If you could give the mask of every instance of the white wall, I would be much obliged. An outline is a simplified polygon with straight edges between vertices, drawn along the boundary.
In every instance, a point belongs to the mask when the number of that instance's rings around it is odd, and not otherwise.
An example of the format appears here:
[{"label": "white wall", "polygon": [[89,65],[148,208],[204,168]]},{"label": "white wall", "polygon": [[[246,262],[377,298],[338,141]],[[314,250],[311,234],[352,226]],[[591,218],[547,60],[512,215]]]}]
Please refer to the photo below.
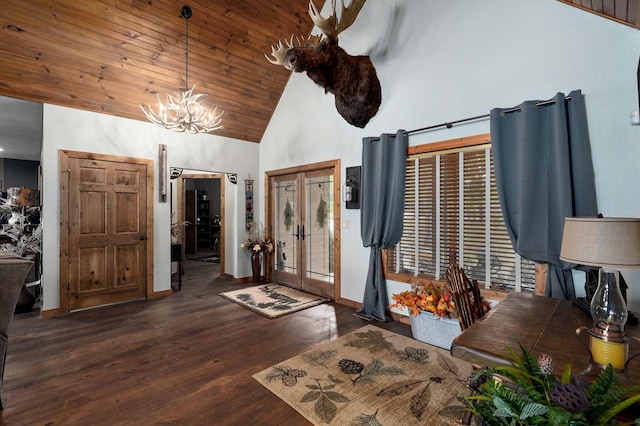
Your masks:
[{"label": "white wall", "polygon": [[[250,264],[238,246],[244,237],[244,180],[250,173],[255,179],[255,213],[263,224],[263,171],[340,158],[343,168],[361,164],[361,138],[403,128],[408,130],[487,113],[491,108],[513,106],[530,99],[548,99],[556,93],[582,89],[586,100],[600,209],[607,216],[640,216],[640,168],[636,167],[640,152],[640,127],[629,126],[629,112],[638,108],[636,72],[640,50],[640,31],[610,21],[552,0],[486,0],[482,2],[423,0],[372,0],[365,5],[357,22],[340,37],[340,44],[353,54],[371,54],[384,90],[382,108],[364,130],[349,125],[335,112],[332,95],[327,95],[304,75],[293,74],[260,145],[211,135],[176,134],[148,123],[49,105],[44,107],[43,170],[44,263],[43,267],[44,311],[59,307],[58,223],[59,211],[58,149],[64,149],[156,159],[158,143],[168,144],[168,166],[238,173],[238,183],[232,205],[226,205],[227,213],[237,224],[225,228],[228,251],[225,260],[228,272],[237,277],[250,276]],[[369,253],[361,244],[359,210],[341,210],[341,217],[351,225],[342,231],[342,297],[361,302]],[[170,205],[155,200],[154,290],[170,289],[169,242]],[[487,120],[411,136],[412,145],[489,132]],[[631,309],[640,310],[640,273],[622,271],[631,288]],[[405,288],[401,283],[389,282],[390,293]],[[400,17],[396,26],[390,16]]]},{"label": "white wall", "polygon": [[[225,272],[236,277],[250,276],[249,260],[242,256],[240,244],[245,234],[238,234],[234,229],[244,226],[244,204],[238,209],[238,198],[244,199],[244,188],[242,179],[250,174],[255,177],[258,173],[259,144],[210,135],[197,135],[178,133],[163,129],[150,123],[50,105],[44,106],[43,146],[43,249],[43,311],[59,308],[59,184],[58,150],[62,149],[150,159],[154,159],[154,185],[158,183],[158,144],[167,144],[167,165],[191,169],[238,173],[239,185],[227,185],[225,189],[235,196],[227,198],[232,204],[227,206],[227,221],[233,221],[227,229],[225,249]],[[159,203],[156,190],[154,196],[154,291],[170,290],[170,202]]]},{"label": "white wall", "polygon": [[[341,159],[343,168],[361,164],[361,138],[402,129],[409,130],[487,113],[493,108],[514,106],[526,100],[552,98],[556,93],[582,89],[586,102],[600,211],[605,215],[640,217],[640,126],[630,126],[630,112],[638,108],[636,72],[640,50],[640,31],[591,14],[553,0],[487,0],[480,2],[464,0],[372,0],[364,6],[356,23],[341,36],[340,43],[351,55],[371,52],[382,85],[383,99],[381,109],[364,130],[348,125],[335,111],[332,98],[301,73],[292,76],[260,145],[260,168],[262,172],[325,160]],[[342,229],[341,276],[342,297],[361,302],[366,278],[369,250],[361,247],[359,211],[342,209],[341,216],[350,222],[349,229]],[[411,135],[409,143],[413,145],[489,132],[488,119],[452,128]],[[640,274],[622,271],[630,287],[630,309],[640,310]],[[404,284],[389,282],[389,294],[407,288]],[[394,27],[390,16],[401,16],[400,24]]]}]

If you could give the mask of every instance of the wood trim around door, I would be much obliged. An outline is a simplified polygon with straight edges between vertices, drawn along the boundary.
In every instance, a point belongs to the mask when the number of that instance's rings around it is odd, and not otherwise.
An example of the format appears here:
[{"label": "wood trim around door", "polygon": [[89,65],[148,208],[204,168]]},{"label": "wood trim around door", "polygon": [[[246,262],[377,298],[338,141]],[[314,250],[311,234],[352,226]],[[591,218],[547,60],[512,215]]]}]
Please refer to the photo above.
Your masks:
[{"label": "wood trim around door", "polygon": [[[68,290],[67,279],[69,275],[69,249],[68,232],[70,207],[61,201],[69,199],[69,174],[70,170],[69,159],[73,158],[145,165],[146,169],[147,225],[146,234],[147,238],[146,251],[147,258],[146,283],[146,297],[150,298],[154,296],[153,288],[154,284],[154,201],[154,160],[149,159],[100,154],[66,150],[59,150],[60,206],[59,248],[60,252],[59,291],[59,307],[55,314],[69,313]],[[164,291],[159,294],[164,296]]]},{"label": "wood trim around door", "polygon": [[[340,160],[330,160],[326,161],[265,172],[264,186],[265,202],[264,208],[265,226],[267,237],[272,238],[274,219],[270,208],[272,201],[270,186],[272,178],[278,176],[325,169],[333,169],[334,191],[333,197],[334,201],[334,227],[335,231],[334,238],[334,266],[335,270],[334,281],[334,301],[341,303],[341,226],[340,192],[341,184],[341,164]],[[273,263],[270,258],[266,263],[265,269],[267,283],[272,279]]]}]

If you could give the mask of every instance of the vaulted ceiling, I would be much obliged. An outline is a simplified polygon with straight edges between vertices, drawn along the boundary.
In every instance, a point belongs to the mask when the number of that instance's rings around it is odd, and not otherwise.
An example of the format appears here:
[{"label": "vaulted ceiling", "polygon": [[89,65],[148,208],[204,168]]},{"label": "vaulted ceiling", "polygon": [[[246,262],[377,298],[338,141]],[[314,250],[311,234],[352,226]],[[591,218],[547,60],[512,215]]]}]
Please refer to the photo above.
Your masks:
[{"label": "vaulted ceiling", "polygon": [[[180,13],[184,4],[191,7],[193,15],[189,20],[189,85],[195,85],[197,92],[207,94],[207,101],[224,111],[224,129],[214,131],[219,135],[254,142],[260,141],[290,75],[289,71],[269,63],[264,56],[278,40],[287,38],[292,34],[309,34],[313,26],[307,14],[308,0],[31,0],[2,0],[0,11],[0,95],[21,99],[54,104],[147,121],[138,104],[157,104],[156,94],[163,96],[185,87],[185,20]],[[640,0],[558,0],[636,28],[640,27]],[[371,0],[365,7],[374,7],[377,0]],[[317,5],[324,4],[324,0],[316,0]]]},{"label": "vaulted ceiling", "polygon": [[562,2],[599,15],[623,24],[640,29],[640,1],[636,0],[558,0]]},{"label": "vaulted ceiling", "polygon": [[158,93],[161,97],[185,87],[185,19],[180,16],[183,5],[190,6],[193,13],[189,21],[189,86],[195,85],[197,93],[204,93],[209,104],[223,110],[224,129],[214,131],[219,135],[255,142],[260,141],[289,77],[289,71],[269,63],[264,56],[279,39],[287,38],[292,34],[309,34],[313,25],[307,14],[307,0],[191,0],[187,3],[183,0],[3,0],[0,10],[0,95],[60,105],[140,120],[146,120],[138,104],[150,104],[155,107]]}]

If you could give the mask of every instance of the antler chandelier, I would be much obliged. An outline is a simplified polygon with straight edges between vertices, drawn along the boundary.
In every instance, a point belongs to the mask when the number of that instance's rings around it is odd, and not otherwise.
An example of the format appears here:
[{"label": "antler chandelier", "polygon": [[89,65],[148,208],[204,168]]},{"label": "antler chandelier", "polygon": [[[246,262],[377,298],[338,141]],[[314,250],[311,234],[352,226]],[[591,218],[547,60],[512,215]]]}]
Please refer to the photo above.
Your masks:
[{"label": "antler chandelier", "polygon": [[204,133],[223,128],[221,117],[224,111],[218,112],[217,106],[211,110],[202,100],[206,94],[194,94],[195,84],[190,90],[188,83],[188,64],[189,52],[188,21],[192,14],[191,7],[183,6],[181,13],[186,22],[186,59],[185,84],[186,88],[174,94],[166,94],[164,103],[158,95],[158,110],[157,114],[150,106],[139,106],[151,122],[170,130],[179,132]]}]

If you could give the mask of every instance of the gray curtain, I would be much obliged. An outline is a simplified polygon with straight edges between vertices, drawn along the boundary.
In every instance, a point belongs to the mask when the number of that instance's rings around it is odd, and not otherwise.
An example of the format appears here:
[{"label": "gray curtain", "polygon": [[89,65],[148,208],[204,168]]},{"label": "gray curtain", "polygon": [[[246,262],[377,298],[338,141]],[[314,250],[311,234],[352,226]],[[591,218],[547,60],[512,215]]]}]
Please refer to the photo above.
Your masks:
[{"label": "gray curtain", "polygon": [[390,319],[386,314],[388,303],[386,283],[383,273],[381,250],[392,247],[399,241],[402,235],[403,225],[408,135],[405,130],[398,130],[396,134],[383,134],[378,138],[369,137],[363,139],[361,197],[361,235],[364,247],[371,247],[369,266],[362,306],[357,312],[360,316],[384,322]]},{"label": "gray curtain", "polygon": [[596,192],[584,101],[581,90],[571,92],[568,99],[560,92],[550,101],[527,101],[515,108],[492,109],[490,122],[496,181],[502,212],[515,252],[526,258],[536,262],[549,264],[545,294],[554,298],[575,299],[575,291],[569,265],[559,259],[565,216],[597,216]]}]

